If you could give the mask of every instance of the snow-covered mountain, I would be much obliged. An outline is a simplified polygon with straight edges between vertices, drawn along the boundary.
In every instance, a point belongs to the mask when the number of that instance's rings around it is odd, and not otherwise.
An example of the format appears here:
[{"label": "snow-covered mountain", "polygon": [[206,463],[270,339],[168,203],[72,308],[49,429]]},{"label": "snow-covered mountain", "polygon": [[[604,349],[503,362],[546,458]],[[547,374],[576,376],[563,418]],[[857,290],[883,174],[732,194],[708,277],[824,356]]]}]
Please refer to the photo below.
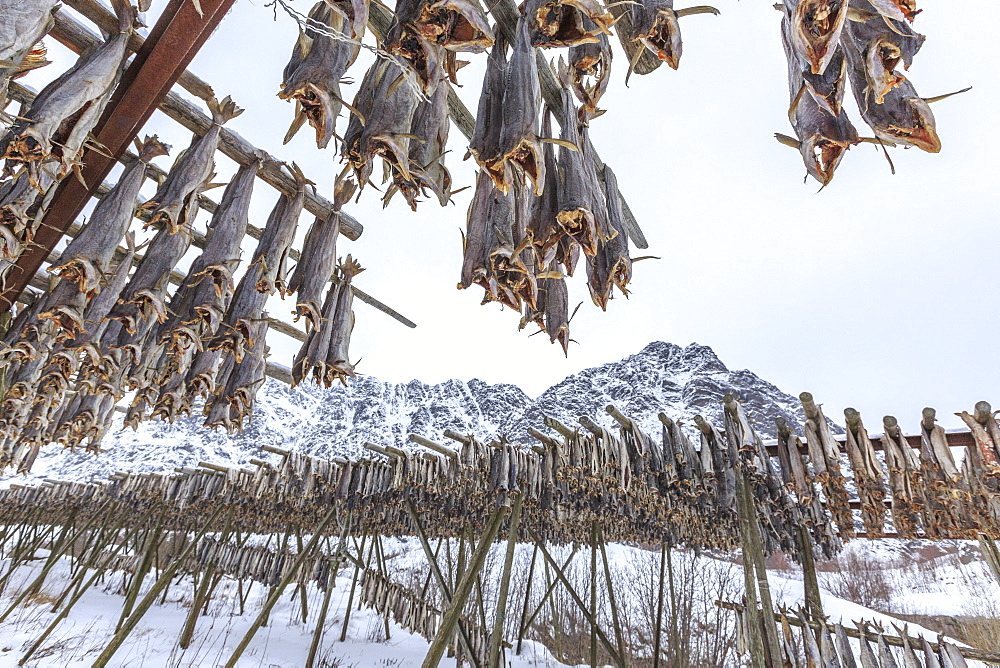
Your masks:
[{"label": "snow-covered mountain", "polygon": [[721,423],[721,398],[731,391],[741,398],[762,438],[774,436],[774,418],[783,417],[796,425],[803,419],[798,400],[747,370],[730,371],[709,347],[693,343],[683,348],[672,343],[652,342],[637,354],[573,374],[533,399],[515,385],[455,380],[432,385],[415,380],[405,383],[387,383],[370,376],[359,376],[347,386],[327,390],[308,383],[295,388],[269,379],[259,393],[255,415],[244,433],[232,435],[204,428],[196,417],[171,423],[145,422],[137,432],[113,430],[105,439],[101,456],[61,452],[56,445],[43,449],[35,465],[34,475],[67,479],[103,478],[118,470],[162,471],[203,461],[241,465],[261,455],[260,444],[302,450],[321,457],[360,455],[364,442],[401,446],[411,432],[442,441],[442,431],[449,429],[488,440],[503,435],[515,442],[533,442],[526,432],[528,425],[543,429],[543,416],[554,416],[567,425],[577,425],[579,416],[587,415],[608,426],[617,426],[604,409],[610,403],[637,420],[650,434],[659,435],[659,411],[673,418],[688,421],[697,413]]}]

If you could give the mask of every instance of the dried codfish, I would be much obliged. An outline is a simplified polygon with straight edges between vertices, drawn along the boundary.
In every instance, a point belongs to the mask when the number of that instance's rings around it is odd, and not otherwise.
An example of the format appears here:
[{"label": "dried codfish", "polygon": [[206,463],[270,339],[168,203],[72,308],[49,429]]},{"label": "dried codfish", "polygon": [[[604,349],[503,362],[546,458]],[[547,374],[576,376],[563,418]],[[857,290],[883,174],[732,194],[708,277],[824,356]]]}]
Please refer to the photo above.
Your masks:
[{"label": "dried codfish", "polygon": [[569,49],[569,64],[572,81],[573,90],[581,104],[579,111],[580,122],[584,123],[604,113],[597,105],[610,83],[610,72],[612,57],[610,42],[606,35],[598,34],[598,42],[574,46]]},{"label": "dried codfish", "polygon": [[364,269],[349,254],[338,270],[337,278],[330,287],[323,305],[323,319],[320,328],[311,332],[296,356],[292,366],[293,385],[300,383],[311,374],[316,383],[330,388],[337,380],[346,385],[346,379],[354,375],[354,366],[350,363],[348,352],[351,334],[354,326],[352,279]]},{"label": "dried codfish", "polygon": [[120,74],[123,64],[128,40],[134,29],[135,11],[128,3],[117,2],[115,8],[119,18],[119,30],[102,44],[81,56],[74,66],[43,89],[29,107],[0,140],[0,158],[7,159],[7,171],[25,162],[34,175],[38,162],[59,161],[57,178],[62,178],[76,167],[85,141],[101,115]]},{"label": "dried codfish", "polygon": [[543,302],[538,307],[544,314],[545,331],[549,334],[550,342],[555,343],[557,340],[568,357],[568,346],[571,339],[569,328],[570,320],[568,296],[568,290],[565,279],[560,278],[539,278],[538,282],[539,300]]},{"label": "dried codfish", "polygon": [[596,254],[599,240],[598,224],[593,209],[594,204],[587,171],[584,163],[576,112],[571,93],[565,87],[562,91],[564,123],[561,130],[560,137],[563,143],[559,146],[558,173],[558,209],[556,220],[563,229],[566,236],[571,238],[579,244],[584,254],[592,256]]},{"label": "dried codfish", "polygon": [[874,538],[883,535],[885,520],[885,506],[884,502],[886,493],[882,466],[875,454],[874,448],[862,423],[860,414],[851,407],[844,410],[847,427],[846,450],[854,472],[855,485],[861,502],[861,515],[869,536]]},{"label": "dried codfish", "polygon": [[0,275],[6,274],[9,269],[9,261],[17,259],[25,247],[31,242],[44,214],[48,201],[46,193],[54,193],[53,185],[58,182],[57,171],[50,162],[42,166],[33,174],[26,170],[21,170],[14,178],[0,182],[0,259],[3,263],[0,267]]},{"label": "dried codfish", "polygon": [[377,59],[367,72],[356,96],[348,128],[344,136],[342,154],[354,169],[360,188],[368,183],[373,167],[372,160],[376,155],[381,156],[402,180],[411,181],[408,159],[409,134],[417,104],[417,96],[405,80],[406,74],[398,65],[389,60]]},{"label": "dried codfish", "polygon": [[323,0],[313,5],[305,31],[301,30],[290,60],[285,69],[279,99],[295,100],[296,106],[295,116],[283,142],[288,143],[306,120],[315,129],[317,148],[325,148],[335,133],[335,124],[342,106],[340,81],[359,53],[360,45],[323,34],[313,26],[325,26],[342,33],[348,25],[348,17]]},{"label": "dried codfish", "polygon": [[[424,0],[400,0],[396,3],[395,14],[395,22],[386,37],[386,49],[389,53],[399,56],[406,64],[425,94],[431,94],[446,75],[446,49],[434,41],[444,33],[437,34],[437,27],[432,24],[424,27],[425,31],[418,26],[425,4]],[[390,82],[396,78],[396,73],[391,73]],[[380,102],[386,102],[386,97],[379,97]]]},{"label": "dried codfish", "polygon": [[883,16],[887,18],[899,21],[905,20],[912,22],[914,19],[922,10],[917,9],[915,0],[870,0],[870,3],[875,10]]},{"label": "dried codfish", "polygon": [[303,242],[303,249],[297,265],[288,283],[288,292],[298,292],[295,314],[297,320],[304,316],[307,332],[320,329],[322,321],[320,302],[324,287],[334,274],[337,257],[337,240],[340,228],[340,210],[344,203],[349,200],[355,190],[355,185],[351,180],[339,181],[335,188],[333,210],[328,217],[315,219]]},{"label": "dried codfish", "polygon": [[46,304],[39,318],[51,320],[60,330],[56,341],[75,338],[84,331],[84,311],[89,301],[101,292],[115,252],[132,220],[136,197],[143,182],[149,161],[154,157],[166,154],[169,149],[154,137],[146,139],[139,148],[139,158],[127,167],[118,183],[98,204],[86,226],[70,243],[49,270],[59,276],[46,298]]},{"label": "dried codfish", "polygon": [[265,380],[267,347],[266,336],[269,321],[266,312],[253,322],[249,334],[247,354],[232,366],[223,389],[214,399],[207,403],[205,409],[206,420],[204,426],[213,427],[223,426],[230,434],[242,430],[244,420],[252,414],[257,392]]},{"label": "dried codfish", "polygon": [[488,213],[491,200],[496,188],[489,174],[485,170],[478,171],[474,193],[468,209],[466,232],[463,236],[463,264],[458,289],[464,289],[474,284],[486,286],[488,256],[490,245],[490,238],[488,226]]},{"label": "dried codfish", "polygon": [[610,27],[615,22],[612,16],[597,0],[528,0],[522,12],[530,27],[530,39],[532,46],[543,48],[570,46],[597,41],[597,35],[601,33],[611,35]]},{"label": "dried codfish", "polygon": [[[808,173],[825,186],[832,180],[836,169],[847,150],[860,141],[856,131],[839,103],[843,92],[843,85],[819,87],[828,94],[818,96],[810,92],[816,90],[815,79],[811,89],[804,76],[807,66],[799,54],[792,46],[791,36],[792,24],[787,9],[781,25],[783,43],[788,64],[788,77],[791,102],[788,117],[798,139],[781,137],[777,138],[799,150]],[[836,115],[830,113],[829,109],[838,109]],[[823,105],[818,101],[817,96],[824,100]],[[835,52],[831,51],[831,60]]]},{"label": "dried codfish", "polygon": [[[419,12],[412,22],[410,29],[418,33],[432,43],[453,52],[482,52],[494,43],[493,32],[478,0],[435,0],[422,2],[417,5]],[[400,16],[400,21],[411,19]],[[413,7],[407,3],[406,8]]]},{"label": "dried codfish", "polygon": [[447,151],[447,139],[451,122],[448,113],[448,88],[440,85],[429,100],[419,102],[414,114],[410,134],[412,135],[409,148],[408,162],[413,181],[407,182],[397,179],[397,185],[412,208],[416,210],[416,199],[418,192],[428,189],[436,196],[441,206],[446,206],[450,202],[452,178],[444,162],[444,157]]},{"label": "dried codfish", "polygon": [[0,0],[0,16],[4,17],[0,25],[0,113],[7,104],[6,94],[9,81],[29,70],[44,64],[44,47],[39,50],[40,40],[51,28],[54,23],[52,16],[56,10],[57,0]]},{"label": "dried codfish", "polygon": [[884,18],[867,11],[875,8],[865,0],[856,0],[852,6],[871,14],[867,20],[850,21],[846,36],[859,50],[864,61],[867,91],[876,104],[883,104],[886,94],[906,79],[896,71],[896,67],[901,63],[904,69],[909,69],[914,57],[925,41],[925,36],[913,31],[907,23]]},{"label": "dried codfish", "polygon": [[192,240],[192,235],[188,228],[182,228],[174,235],[166,224],[156,234],[117,303],[107,317],[119,321],[130,338],[136,336],[141,340],[155,324],[164,322],[168,317],[164,301],[170,273],[188,249]]},{"label": "dried codfish", "polygon": [[508,65],[508,45],[501,33],[498,35],[486,61],[486,69],[478,105],[474,132],[469,145],[469,153],[483,169],[487,171],[495,181],[505,182],[507,178],[505,174],[506,164],[501,158],[500,145],[500,136],[502,129],[502,108]]},{"label": "dried codfish", "polygon": [[596,255],[587,257],[588,288],[595,304],[605,310],[614,285],[627,297],[629,293],[627,287],[632,275],[632,261],[629,255],[629,247],[620,195],[617,184],[617,180],[611,168],[605,165],[603,189],[606,200],[606,210],[610,227],[614,233],[610,239],[600,241]]},{"label": "dried codfish", "polygon": [[[501,121],[502,127],[499,142],[499,158],[527,175],[534,185],[534,196],[542,195],[545,179],[541,142],[538,136],[539,116],[541,105],[541,97],[536,58],[536,51],[529,41],[529,22],[523,17],[518,21],[517,35],[507,72],[501,108]],[[512,184],[505,179],[496,182],[497,187],[506,193]],[[509,171],[503,170],[504,177],[509,176]]]},{"label": "dried codfish", "polygon": [[237,287],[218,333],[207,348],[217,350],[230,351],[236,362],[241,361],[246,350],[247,343],[252,340],[253,322],[260,318],[268,297],[277,290],[283,295],[288,292],[284,277],[288,253],[295,234],[298,219],[304,204],[304,195],[308,182],[301,170],[293,163],[290,170],[297,183],[297,191],[294,197],[282,194],[272,210],[247,270]]},{"label": "dried codfish", "polygon": [[204,135],[194,138],[190,147],[180,154],[165,180],[151,198],[140,207],[140,211],[148,212],[151,217],[146,226],[159,226],[165,224],[170,233],[176,233],[187,226],[193,220],[198,197],[208,184],[213,175],[214,157],[222,127],[227,122],[244,112],[228,96],[220,102],[214,98],[206,102],[212,114],[213,124]]},{"label": "dried codfish", "polygon": [[792,47],[808,65],[812,74],[823,74],[833,57],[846,23],[850,0],[792,0],[786,3],[786,10],[790,23],[789,37]]},{"label": "dried codfish", "polygon": [[682,41],[678,17],[673,7],[673,0],[645,0],[630,6],[630,16],[632,27],[631,40],[640,42],[645,49],[656,56],[659,61],[667,62],[672,69],[677,70],[682,53]]},{"label": "dried codfish", "polygon": [[[851,86],[863,119],[873,130],[877,138],[891,145],[914,146],[930,153],[941,151],[941,141],[937,133],[935,119],[928,103],[918,95],[910,80],[887,69],[897,63],[892,54],[886,61],[882,56],[886,42],[884,38],[886,33],[872,31],[867,24],[874,21],[886,22],[880,15],[864,23],[850,22],[842,42],[846,53]],[[897,43],[891,37],[888,42]],[[904,52],[900,49],[900,59]]]}]

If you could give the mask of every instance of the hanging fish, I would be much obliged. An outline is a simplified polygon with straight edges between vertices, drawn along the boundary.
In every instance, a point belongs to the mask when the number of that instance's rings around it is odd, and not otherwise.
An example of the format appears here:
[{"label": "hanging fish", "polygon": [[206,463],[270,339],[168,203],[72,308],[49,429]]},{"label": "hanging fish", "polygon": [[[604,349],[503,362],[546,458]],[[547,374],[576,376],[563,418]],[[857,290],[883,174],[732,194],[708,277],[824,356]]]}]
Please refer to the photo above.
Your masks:
[{"label": "hanging fish", "polygon": [[[783,43],[788,64],[788,77],[791,102],[788,113],[789,120],[795,132],[797,139],[778,136],[779,140],[799,150],[808,173],[825,186],[832,180],[836,169],[847,150],[860,141],[855,129],[840,106],[839,98],[843,93],[843,86],[831,86],[825,95],[818,96],[824,100],[823,105],[819,102],[804,79],[803,73],[806,66],[800,55],[792,46],[791,37],[792,24],[789,13],[786,9],[781,27]],[[830,113],[829,109],[837,109],[837,115]],[[831,51],[831,60],[835,52]]]},{"label": "hanging fish", "polygon": [[45,50],[40,41],[51,29],[54,24],[53,16],[57,8],[58,0],[0,0],[0,14],[4,19],[0,24],[0,114],[7,103],[7,88],[10,80],[19,76],[30,70],[45,64]]},{"label": "hanging fish", "polygon": [[[426,34],[418,26],[425,0],[400,0],[396,3],[395,14],[395,22],[386,36],[385,47],[389,53],[400,57],[407,65],[408,73],[399,72],[402,77],[412,73],[424,94],[430,95],[446,76],[446,52],[443,46],[436,43],[436,38],[440,36],[433,26],[427,26]],[[386,95],[376,98],[381,102],[386,102]],[[397,74],[394,70],[390,78],[390,82],[396,78]],[[380,63],[376,62],[373,68]]]},{"label": "hanging fish", "polygon": [[298,293],[295,315],[297,320],[301,317],[305,317],[305,325],[307,333],[322,327],[321,298],[324,287],[334,274],[337,257],[337,243],[340,227],[340,210],[343,205],[355,192],[355,184],[351,181],[345,180],[337,183],[334,193],[333,212],[326,218],[317,217],[307,233],[303,243],[301,256],[288,284],[288,291]]},{"label": "hanging fish", "polygon": [[584,123],[604,113],[597,105],[609,86],[612,55],[610,41],[604,33],[598,35],[598,41],[575,46],[569,48],[569,64],[573,90],[581,105],[579,110],[580,122]]},{"label": "hanging fish", "polygon": [[488,213],[491,199],[496,191],[496,187],[486,170],[480,170],[477,174],[477,178],[474,193],[468,209],[466,231],[463,237],[463,264],[458,289],[464,289],[474,284],[478,284],[486,288],[488,255],[491,244],[488,223]]},{"label": "hanging fish", "polygon": [[411,181],[408,159],[409,136],[413,117],[417,104],[417,96],[406,80],[406,73],[394,62],[378,58],[365,75],[355,99],[347,131],[344,136],[342,155],[354,169],[359,186],[363,188],[368,182],[373,168],[372,159],[379,155],[402,180]]},{"label": "hanging fish", "polygon": [[618,287],[626,298],[629,293],[627,287],[632,275],[632,261],[629,255],[628,237],[625,229],[624,216],[616,178],[611,168],[605,165],[603,189],[606,200],[607,216],[614,234],[610,239],[600,241],[596,255],[587,257],[588,289],[595,304],[605,311],[614,286]]},{"label": "hanging fish", "polygon": [[[886,63],[881,57],[883,41],[879,38],[873,42],[866,42],[866,30],[863,24],[852,21],[848,27],[846,37],[842,42],[846,53],[851,86],[863,119],[872,129],[878,139],[890,145],[914,146],[930,153],[938,153],[941,149],[941,141],[937,133],[935,119],[928,103],[918,95],[909,79],[897,76],[893,73],[885,74]],[[879,15],[870,21],[885,21]],[[876,78],[875,85],[870,81]]]},{"label": "hanging fish", "polygon": [[[849,22],[847,36],[861,51],[864,62],[867,91],[876,104],[883,104],[886,95],[906,79],[895,70],[901,63],[904,69],[909,69],[914,57],[925,41],[925,36],[917,33],[905,22],[886,19],[878,15],[872,15],[866,20],[856,20]],[[857,6],[863,9],[873,7],[866,2],[855,0]]]},{"label": "hanging fish", "polygon": [[[527,209],[526,233],[530,237],[536,257],[536,265],[540,267],[550,267],[555,263],[562,263],[565,274],[572,276],[575,264],[572,258],[568,258],[559,250],[566,250],[560,242],[567,238],[572,247],[579,248],[575,241],[566,237],[565,229],[557,222],[558,206],[558,183],[560,176],[553,143],[547,142],[542,145],[542,162],[544,169],[545,180],[541,195],[530,198]],[[546,110],[542,123],[542,135],[551,136],[551,114]]]},{"label": "hanging fish", "polygon": [[597,35],[602,33],[611,35],[610,28],[614,22],[612,15],[596,0],[527,0],[522,13],[529,25],[531,46],[547,48],[570,46],[597,41]]},{"label": "hanging fish", "polygon": [[84,143],[103,112],[122,70],[128,41],[135,28],[136,14],[134,8],[120,1],[114,4],[119,20],[118,32],[112,35],[102,44],[83,54],[69,70],[45,87],[36,97],[29,108],[0,139],[0,157],[7,160],[6,170],[10,174],[18,165],[26,164],[33,175],[39,170],[38,162],[59,161],[56,179],[60,179],[79,166],[78,162]]},{"label": "hanging fish", "polygon": [[304,196],[308,181],[298,166],[293,163],[290,169],[296,181],[296,194],[292,197],[282,193],[269,216],[264,230],[245,273],[237,287],[218,333],[208,346],[209,349],[228,351],[237,362],[241,361],[252,338],[253,323],[260,318],[268,297],[276,291],[287,294],[287,286],[284,279],[287,256],[294,237],[298,219],[304,204]]},{"label": "hanging fish", "polygon": [[267,352],[266,337],[269,321],[266,313],[262,313],[260,318],[254,320],[251,326],[247,343],[247,354],[232,366],[223,390],[205,405],[205,426],[214,428],[222,426],[230,433],[242,431],[245,419],[252,415],[256,394],[266,378],[266,356]]},{"label": "hanging fish", "polygon": [[808,65],[812,74],[823,74],[833,57],[842,32],[847,21],[849,0],[790,0],[786,5],[786,11],[790,24],[789,34],[791,46]]},{"label": "hanging fish", "polygon": [[173,234],[190,225],[197,210],[198,197],[209,184],[214,172],[214,157],[222,127],[228,121],[240,115],[243,111],[228,96],[220,102],[214,98],[206,102],[212,114],[212,125],[204,135],[194,138],[188,149],[181,153],[165,180],[154,195],[140,207],[140,212],[146,212],[151,217],[146,227],[163,225]]},{"label": "hanging fish", "polygon": [[884,17],[894,20],[901,21],[905,20],[911,22],[922,10],[917,9],[915,0],[870,0],[870,3],[875,10]]},{"label": "hanging fish", "polygon": [[562,91],[564,121],[561,131],[558,164],[558,211],[556,219],[566,236],[570,237],[579,244],[584,254],[591,256],[596,255],[599,239],[599,233],[593,207],[591,184],[587,180],[588,173],[584,165],[580,134],[577,124],[577,116],[571,93],[565,87]]},{"label": "hanging fish", "polygon": [[469,145],[469,153],[483,169],[487,171],[495,182],[506,182],[508,178],[505,173],[507,166],[502,157],[500,146],[500,138],[503,127],[502,115],[504,91],[508,67],[508,44],[503,35],[499,33],[486,61],[486,70],[478,104],[475,129]]},{"label": "hanging fish", "polygon": [[126,234],[135,210],[135,201],[144,180],[147,167],[154,157],[166,155],[169,149],[154,135],[137,144],[139,157],[128,166],[115,186],[100,200],[86,225],[68,245],[48,270],[59,278],[46,297],[46,304],[40,318],[49,319],[58,324],[62,331],[58,340],[74,338],[84,330],[84,310],[89,300],[101,292],[118,245]]},{"label": "hanging fish", "polygon": [[[539,116],[541,105],[541,95],[535,49],[530,43],[528,21],[523,17],[518,21],[517,34],[507,71],[501,108],[501,119],[502,127],[499,143],[499,158],[529,177],[534,185],[534,196],[541,195],[544,185],[544,166],[541,143],[538,136]],[[495,183],[505,194],[510,187],[510,182],[502,180]]]},{"label": "hanging fish", "polygon": [[570,320],[568,294],[568,290],[565,279],[560,278],[540,278],[538,282],[539,298],[544,303],[540,308],[544,314],[545,331],[549,334],[551,344],[558,341],[564,351],[564,355],[568,356],[568,346],[571,339],[569,328]]},{"label": "hanging fish", "polygon": [[494,35],[479,0],[435,0],[420,3],[418,13],[411,28],[432,43],[454,52],[481,52],[494,44]]},{"label": "hanging fish", "polygon": [[343,32],[353,40],[360,41],[364,36],[369,15],[369,0],[325,0],[329,5],[344,18]]},{"label": "hanging fish", "polygon": [[358,262],[348,255],[346,261],[339,266],[337,278],[330,287],[323,306],[323,320],[320,328],[311,332],[294,360],[292,370],[294,384],[298,384],[311,374],[316,383],[328,388],[338,381],[346,385],[346,379],[355,375],[354,366],[350,363],[348,352],[351,334],[354,327],[352,278],[363,271]]},{"label": "hanging fish", "polygon": [[413,116],[408,157],[408,164],[413,181],[407,182],[397,178],[396,185],[401,191],[413,210],[416,210],[417,195],[429,189],[437,198],[441,206],[446,206],[450,202],[452,178],[444,162],[444,157],[447,152],[447,142],[450,124],[448,112],[448,88],[440,85],[428,100],[419,102]]},{"label": "hanging fish", "polygon": [[305,29],[301,29],[291,58],[285,68],[279,99],[295,100],[296,108],[295,116],[283,142],[288,143],[306,121],[315,129],[317,148],[325,148],[335,133],[335,124],[342,105],[340,82],[347,70],[357,57],[360,45],[341,39],[335,39],[318,31],[313,25],[328,27],[337,32],[344,32],[349,24],[348,17],[324,1],[315,4],[309,13],[309,20]]}]

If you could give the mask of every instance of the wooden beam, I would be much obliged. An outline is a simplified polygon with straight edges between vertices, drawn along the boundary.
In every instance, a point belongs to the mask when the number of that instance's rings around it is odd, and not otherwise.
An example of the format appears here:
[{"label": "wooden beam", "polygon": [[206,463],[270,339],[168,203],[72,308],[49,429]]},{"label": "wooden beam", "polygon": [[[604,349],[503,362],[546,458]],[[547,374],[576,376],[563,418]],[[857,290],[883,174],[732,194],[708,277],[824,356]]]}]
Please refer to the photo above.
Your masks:
[{"label": "wooden beam", "polygon": [[148,39],[125,71],[103,114],[94,129],[96,144],[103,147],[100,151],[86,149],[81,157],[81,178],[66,178],[58,185],[51,204],[31,246],[24,251],[11,269],[7,288],[0,296],[0,309],[10,308],[83,208],[100,183],[105,179],[117,159],[131,142],[232,5],[235,0],[204,0],[201,4],[201,15],[190,0],[171,0],[155,25]]}]

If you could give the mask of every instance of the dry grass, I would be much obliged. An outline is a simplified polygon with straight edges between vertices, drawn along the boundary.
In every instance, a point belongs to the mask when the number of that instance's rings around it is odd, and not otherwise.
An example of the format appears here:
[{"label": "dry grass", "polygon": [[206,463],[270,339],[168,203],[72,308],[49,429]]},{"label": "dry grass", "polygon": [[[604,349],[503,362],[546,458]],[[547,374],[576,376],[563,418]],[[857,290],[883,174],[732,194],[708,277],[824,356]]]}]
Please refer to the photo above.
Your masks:
[{"label": "dry grass", "polygon": [[827,570],[832,571],[825,581],[826,587],[836,596],[876,610],[885,611],[892,597],[892,587],[885,566],[873,556],[864,552],[849,551],[827,563]]}]

